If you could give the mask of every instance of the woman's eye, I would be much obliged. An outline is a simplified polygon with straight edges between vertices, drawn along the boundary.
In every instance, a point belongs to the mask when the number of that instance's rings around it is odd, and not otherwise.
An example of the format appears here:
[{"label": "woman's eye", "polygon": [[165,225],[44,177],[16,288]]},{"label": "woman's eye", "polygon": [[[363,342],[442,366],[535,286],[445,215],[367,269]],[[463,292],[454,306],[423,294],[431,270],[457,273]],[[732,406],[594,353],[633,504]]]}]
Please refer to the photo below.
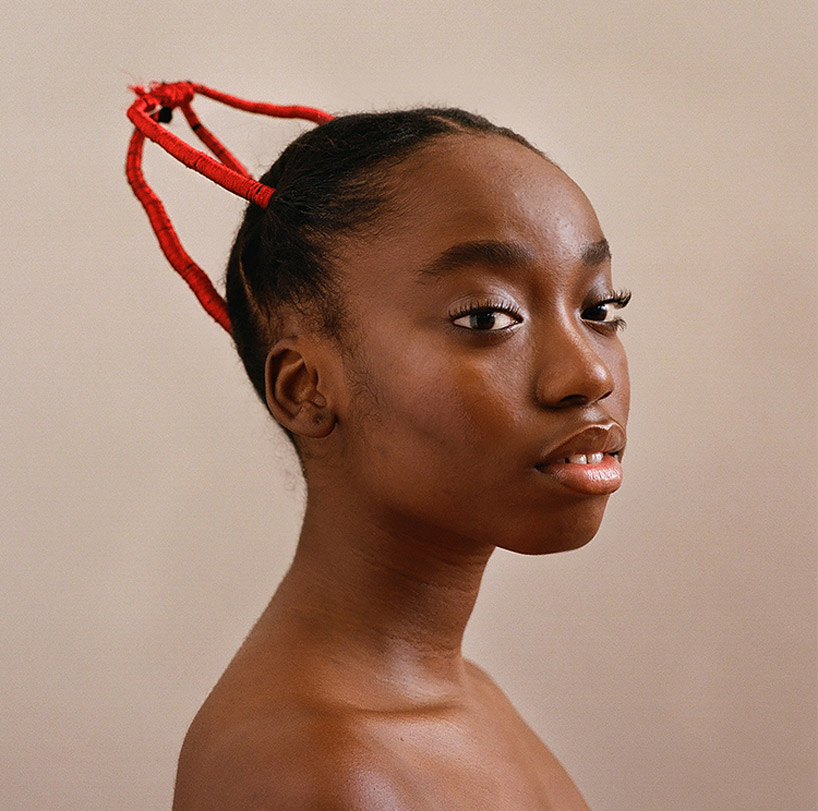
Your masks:
[{"label": "woman's eye", "polygon": [[582,314],[582,319],[599,322],[610,322],[614,320],[614,315],[616,308],[612,302],[602,302],[586,309]]},{"label": "woman's eye", "polygon": [[615,313],[626,306],[630,300],[631,296],[630,291],[622,291],[621,293],[617,293],[611,297],[589,307],[582,312],[582,318],[587,321],[591,321],[595,323],[620,329],[625,326],[625,321]]},{"label": "woman's eye", "polygon": [[497,331],[502,330],[519,323],[519,319],[508,313],[498,310],[476,310],[464,314],[454,318],[452,323],[458,327],[472,330],[489,331]]}]

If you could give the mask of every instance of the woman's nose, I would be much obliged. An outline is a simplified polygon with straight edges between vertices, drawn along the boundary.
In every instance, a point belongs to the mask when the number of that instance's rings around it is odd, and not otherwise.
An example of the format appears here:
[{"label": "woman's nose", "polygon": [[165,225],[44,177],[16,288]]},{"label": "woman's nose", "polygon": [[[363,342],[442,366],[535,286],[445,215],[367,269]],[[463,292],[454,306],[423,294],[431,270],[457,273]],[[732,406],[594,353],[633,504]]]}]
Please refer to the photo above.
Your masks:
[{"label": "woman's nose", "polygon": [[543,407],[555,409],[593,404],[610,395],[614,391],[615,382],[611,369],[599,352],[598,342],[589,333],[590,328],[582,324],[569,328],[564,325],[559,329],[550,330],[544,338],[538,354],[537,399]]}]

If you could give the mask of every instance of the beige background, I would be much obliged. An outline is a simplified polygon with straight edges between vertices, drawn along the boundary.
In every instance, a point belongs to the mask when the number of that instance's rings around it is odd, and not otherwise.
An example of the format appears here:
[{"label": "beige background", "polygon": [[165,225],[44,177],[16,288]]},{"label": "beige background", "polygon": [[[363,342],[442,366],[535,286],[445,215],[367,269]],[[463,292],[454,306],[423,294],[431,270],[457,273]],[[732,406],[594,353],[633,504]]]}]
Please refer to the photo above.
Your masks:
[{"label": "beige background", "polygon": [[[163,259],[123,176],[129,82],[188,77],[252,99],[313,104],[338,112],[422,103],[458,103],[518,129],[558,160],[589,193],[614,248],[616,283],[635,289],[627,336],[635,394],[626,482],[594,543],[578,552],[540,560],[497,554],[466,638],[469,653],[488,668],[573,774],[595,811],[805,811],[816,808],[816,445],[815,441],[816,97],[814,4],[795,0],[642,0],[478,2],[160,2],[56,4],[39,1],[10,4],[4,12],[2,106],[2,466],[0,599],[3,607],[0,808],[27,811],[168,808],[177,752],[187,724],[284,572],[298,531],[301,492],[294,459],[256,401],[226,338],[200,311]],[[151,149],[147,165],[193,255],[219,276],[242,204]],[[267,166],[298,127],[235,113],[202,101],[198,111],[256,171]]]}]

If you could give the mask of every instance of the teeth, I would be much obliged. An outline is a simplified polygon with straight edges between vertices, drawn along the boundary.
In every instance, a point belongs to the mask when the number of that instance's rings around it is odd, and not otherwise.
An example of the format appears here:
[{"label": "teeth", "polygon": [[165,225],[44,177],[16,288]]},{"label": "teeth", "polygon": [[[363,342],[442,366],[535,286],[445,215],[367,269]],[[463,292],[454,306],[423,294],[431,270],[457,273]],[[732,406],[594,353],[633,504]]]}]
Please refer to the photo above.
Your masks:
[{"label": "teeth", "polygon": [[581,464],[600,464],[603,460],[604,455],[601,451],[596,453],[587,454],[579,454],[570,456],[565,459],[566,463]]}]

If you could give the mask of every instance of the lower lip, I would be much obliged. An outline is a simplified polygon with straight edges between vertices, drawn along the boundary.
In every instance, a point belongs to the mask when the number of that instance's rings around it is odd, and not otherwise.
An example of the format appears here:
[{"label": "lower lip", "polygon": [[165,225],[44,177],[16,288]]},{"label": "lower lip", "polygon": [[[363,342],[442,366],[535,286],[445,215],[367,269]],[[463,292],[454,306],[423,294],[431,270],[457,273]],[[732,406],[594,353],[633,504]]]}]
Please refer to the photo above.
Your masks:
[{"label": "lower lip", "polygon": [[551,477],[569,489],[584,495],[607,495],[613,493],[620,487],[622,480],[622,468],[620,462],[613,455],[605,454],[602,461],[596,464],[580,464],[565,462],[556,462],[536,468],[541,472]]}]

